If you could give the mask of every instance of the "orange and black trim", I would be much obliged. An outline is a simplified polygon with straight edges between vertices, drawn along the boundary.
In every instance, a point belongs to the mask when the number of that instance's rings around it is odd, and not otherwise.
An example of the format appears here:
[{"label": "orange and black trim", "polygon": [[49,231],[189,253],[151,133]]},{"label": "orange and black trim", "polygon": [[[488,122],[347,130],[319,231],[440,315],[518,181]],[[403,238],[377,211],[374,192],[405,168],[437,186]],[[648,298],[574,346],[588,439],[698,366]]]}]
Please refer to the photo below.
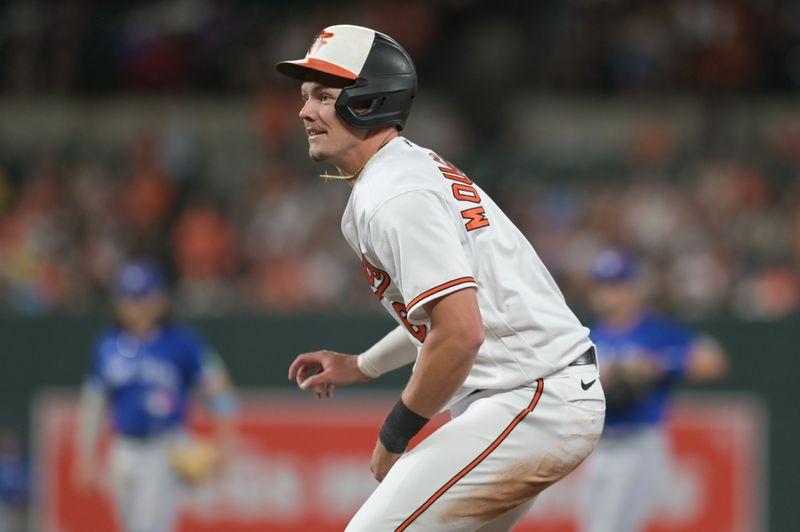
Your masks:
[{"label": "orange and black trim", "polygon": [[299,60],[286,61],[278,65],[285,65],[283,70],[279,69],[283,74],[298,78],[299,74],[290,74],[287,72],[292,72],[287,65],[293,65],[297,69],[309,69],[348,79],[355,80],[359,75],[331,62],[312,57],[307,57]]},{"label": "orange and black trim", "polygon": [[477,457],[440,488],[415,511],[400,525],[395,529],[395,532],[402,532],[439,499],[442,495],[483,461],[504,441],[513,430],[528,414],[532,413],[538,403],[543,392],[543,379],[539,378],[536,382],[536,390],[533,398],[529,405],[518,414],[494,441]]},{"label": "orange and black trim", "polygon": [[413,299],[409,303],[406,308],[410,309],[423,300],[442,291],[462,284],[471,283],[476,283],[474,277],[462,277],[444,283],[428,290],[419,295]]}]

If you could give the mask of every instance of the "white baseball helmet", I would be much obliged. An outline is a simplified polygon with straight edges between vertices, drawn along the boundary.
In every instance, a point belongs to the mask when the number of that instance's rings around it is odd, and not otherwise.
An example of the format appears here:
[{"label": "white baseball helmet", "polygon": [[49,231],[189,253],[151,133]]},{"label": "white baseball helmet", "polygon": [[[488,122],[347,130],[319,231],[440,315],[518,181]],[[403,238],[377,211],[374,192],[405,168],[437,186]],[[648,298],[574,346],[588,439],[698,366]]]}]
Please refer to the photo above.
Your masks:
[{"label": "white baseball helmet", "polygon": [[334,25],[324,29],[316,36],[303,59],[279,62],[276,66],[277,70],[284,75],[304,81],[311,70],[353,81],[344,87],[335,104],[336,111],[351,126],[359,128],[394,126],[399,130],[403,128],[410,111],[417,89],[417,77],[415,67],[408,53],[393,39],[386,35],[368,28],[350,25]]}]

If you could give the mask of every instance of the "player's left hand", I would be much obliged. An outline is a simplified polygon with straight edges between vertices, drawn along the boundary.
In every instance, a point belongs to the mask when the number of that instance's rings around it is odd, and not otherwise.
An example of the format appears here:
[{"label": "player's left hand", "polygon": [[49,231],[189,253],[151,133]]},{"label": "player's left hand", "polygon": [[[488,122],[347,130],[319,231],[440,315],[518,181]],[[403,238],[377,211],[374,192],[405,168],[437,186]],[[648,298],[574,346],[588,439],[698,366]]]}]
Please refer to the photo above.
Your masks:
[{"label": "player's left hand", "polygon": [[374,449],[370,465],[370,469],[376,479],[380,482],[385,478],[389,471],[402,455],[402,453],[394,453],[387,450],[379,439]]},{"label": "player's left hand", "polygon": [[292,363],[289,369],[288,378],[296,380],[299,388],[303,390],[312,389],[319,400],[324,396],[331,399],[335,386],[346,385],[364,382],[370,379],[358,367],[356,356],[339,353],[327,350],[301,354]]}]

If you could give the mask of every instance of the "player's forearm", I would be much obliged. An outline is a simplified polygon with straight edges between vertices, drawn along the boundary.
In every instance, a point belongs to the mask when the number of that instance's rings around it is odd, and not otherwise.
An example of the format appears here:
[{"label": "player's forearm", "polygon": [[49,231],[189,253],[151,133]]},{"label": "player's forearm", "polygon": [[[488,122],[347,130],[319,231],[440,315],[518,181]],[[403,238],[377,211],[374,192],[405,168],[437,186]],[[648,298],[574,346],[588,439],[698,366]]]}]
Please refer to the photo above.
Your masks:
[{"label": "player's forearm", "polygon": [[409,442],[435,414],[443,408],[466,379],[471,369],[484,338],[484,329],[474,289],[468,288],[447,295],[425,305],[425,310],[430,317],[431,325],[424,342],[415,370],[400,399],[386,418],[379,434],[380,445],[376,447],[379,459],[384,451],[396,454],[404,452]]},{"label": "player's forearm", "polygon": [[207,403],[213,417],[214,430],[216,438],[221,445],[228,446],[232,443],[235,433],[235,423],[239,407],[239,401],[234,389],[226,373],[218,372],[217,375],[206,377],[206,392],[208,396]]},{"label": "player's forearm", "polygon": [[402,400],[409,409],[423,417],[431,418],[442,409],[463,384],[474,363],[475,357],[483,340],[482,332],[450,330],[438,331],[434,327],[426,339],[414,372],[402,395]]},{"label": "player's forearm", "polygon": [[408,334],[403,326],[398,326],[367,350],[359,355],[357,359],[358,367],[364,375],[374,378],[415,361],[418,351],[416,345],[408,338]]}]

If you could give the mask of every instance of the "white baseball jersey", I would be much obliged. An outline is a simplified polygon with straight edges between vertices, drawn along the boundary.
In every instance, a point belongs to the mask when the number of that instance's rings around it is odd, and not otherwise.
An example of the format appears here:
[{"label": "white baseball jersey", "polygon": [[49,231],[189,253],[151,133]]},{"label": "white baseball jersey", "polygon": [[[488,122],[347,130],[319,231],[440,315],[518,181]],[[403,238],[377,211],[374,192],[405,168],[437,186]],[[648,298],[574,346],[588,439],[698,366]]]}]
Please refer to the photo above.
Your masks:
[{"label": "white baseball jersey", "polygon": [[424,304],[465,287],[477,287],[477,298],[485,329],[485,340],[464,385],[452,398],[450,405],[477,389],[509,389],[534,382],[565,367],[590,347],[589,333],[568,307],[558,287],[528,241],[485,192],[462,172],[430,150],[417,146],[401,136],[388,143],[370,159],[355,184],[342,219],[344,237],[362,260],[363,270],[377,298],[394,318],[406,327],[413,341],[421,346],[430,324]]}]

